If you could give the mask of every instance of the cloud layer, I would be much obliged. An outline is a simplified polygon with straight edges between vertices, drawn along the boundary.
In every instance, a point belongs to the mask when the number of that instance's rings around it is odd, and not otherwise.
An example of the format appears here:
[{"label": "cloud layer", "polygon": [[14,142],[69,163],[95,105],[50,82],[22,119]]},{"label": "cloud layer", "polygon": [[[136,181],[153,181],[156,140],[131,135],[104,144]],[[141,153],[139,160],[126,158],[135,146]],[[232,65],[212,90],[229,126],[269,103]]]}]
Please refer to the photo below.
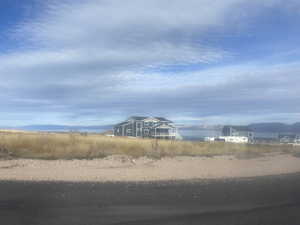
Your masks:
[{"label": "cloud layer", "polygon": [[[0,111],[1,124],[10,125],[37,123],[92,124],[110,123],[133,114],[162,115],[177,120],[200,120],[209,123],[241,123],[253,120],[282,120],[290,122],[296,120],[300,112],[300,92],[296,85],[300,83],[300,58],[287,59],[300,53],[299,49],[279,38],[273,38],[271,42],[266,40],[288,25],[290,34],[295,34],[292,27],[298,25],[300,3],[293,1],[268,0],[264,1],[228,0],[221,1],[207,0],[190,0],[186,2],[179,0],[153,0],[149,1],[133,0],[128,1],[106,0],[67,1],[48,1],[38,6],[39,12],[10,28],[9,36],[22,47],[12,48],[0,55],[0,70],[1,86],[0,100],[6,107]],[[262,19],[270,19],[270,25],[266,25],[273,33],[267,34],[259,29]],[[273,12],[277,12],[283,19],[281,26],[275,27],[271,23],[274,19]],[[279,47],[275,43],[283,43],[276,53],[272,46]],[[263,50],[266,54],[254,54]]]}]

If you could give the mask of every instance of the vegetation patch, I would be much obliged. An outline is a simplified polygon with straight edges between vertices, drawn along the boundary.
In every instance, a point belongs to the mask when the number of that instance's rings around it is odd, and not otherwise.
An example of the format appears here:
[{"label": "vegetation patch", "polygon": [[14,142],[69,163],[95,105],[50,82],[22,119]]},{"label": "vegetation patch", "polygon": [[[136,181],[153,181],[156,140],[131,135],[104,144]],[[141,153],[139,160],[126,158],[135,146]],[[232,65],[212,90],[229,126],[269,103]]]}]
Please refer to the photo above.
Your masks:
[{"label": "vegetation patch", "polygon": [[249,158],[260,156],[264,153],[276,152],[287,153],[295,153],[299,154],[300,150],[300,146],[282,145],[264,145],[238,144],[218,142],[213,143],[166,140],[144,139],[120,137],[108,137],[101,135],[94,134],[82,135],[78,133],[16,133],[2,132],[0,135],[0,158],[17,158],[46,159],[50,160],[57,159],[86,159],[101,158],[112,155],[126,155],[135,158],[144,157],[157,158],[179,156],[202,156],[211,157],[219,155],[235,155],[241,158]]}]

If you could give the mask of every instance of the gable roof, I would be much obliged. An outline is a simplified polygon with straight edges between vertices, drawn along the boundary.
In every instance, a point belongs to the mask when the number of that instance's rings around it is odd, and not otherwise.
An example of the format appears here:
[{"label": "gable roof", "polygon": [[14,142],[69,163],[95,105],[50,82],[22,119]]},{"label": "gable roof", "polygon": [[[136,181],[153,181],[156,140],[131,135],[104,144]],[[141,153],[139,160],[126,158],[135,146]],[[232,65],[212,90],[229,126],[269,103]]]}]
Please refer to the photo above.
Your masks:
[{"label": "gable roof", "polygon": [[160,121],[173,122],[163,117],[151,117],[137,116],[132,116],[128,119],[139,120],[139,121],[144,120],[149,118],[153,118],[156,119]]},{"label": "gable roof", "polygon": [[137,116],[132,116],[128,119],[139,120],[143,120],[149,117]]},{"label": "gable roof", "polygon": [[122,122],[115,125],[114,127],[122,126],[123,125],[128,124],[128,122],[126,121],[124,122]]},{"label": "gable roof", "polygon": [[173,122],[163,117],[153,117],[159,120],[160,121]]}]

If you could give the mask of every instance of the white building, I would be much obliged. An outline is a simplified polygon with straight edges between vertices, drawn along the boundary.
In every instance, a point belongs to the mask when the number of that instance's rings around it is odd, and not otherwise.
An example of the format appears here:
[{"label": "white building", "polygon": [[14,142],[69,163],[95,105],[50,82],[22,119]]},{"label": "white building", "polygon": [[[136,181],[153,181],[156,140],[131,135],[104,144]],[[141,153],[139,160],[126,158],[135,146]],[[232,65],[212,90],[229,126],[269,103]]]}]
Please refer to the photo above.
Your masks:
[{"label": "white building", "polygon": [[204,141],[209,142],[214,142],[215,141],[215,137],[206,137],[205,136]]},{"label": "white building", "polygon": [[217,139],[220,140],[224,140],[225,142],[234,143],[249,143],[249,139],[248,137],[238,136],[221,136]]}]

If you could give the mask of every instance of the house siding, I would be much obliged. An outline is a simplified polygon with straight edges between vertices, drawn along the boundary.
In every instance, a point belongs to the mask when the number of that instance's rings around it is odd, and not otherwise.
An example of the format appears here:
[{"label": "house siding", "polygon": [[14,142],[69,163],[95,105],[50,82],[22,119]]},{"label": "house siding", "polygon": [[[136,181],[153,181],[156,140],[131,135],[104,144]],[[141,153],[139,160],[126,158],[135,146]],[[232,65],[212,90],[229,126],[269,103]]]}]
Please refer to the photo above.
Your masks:
[{"label": "house siding", "polygon": [[175,139],[177,135],[177,129],[173,123],[173,122],[164,118],[158,117],[132,117],[122,123],[118,124],[114,127],[114,135],[117,136],[127,136],[147,138],[158,138],[171,139]]}]

